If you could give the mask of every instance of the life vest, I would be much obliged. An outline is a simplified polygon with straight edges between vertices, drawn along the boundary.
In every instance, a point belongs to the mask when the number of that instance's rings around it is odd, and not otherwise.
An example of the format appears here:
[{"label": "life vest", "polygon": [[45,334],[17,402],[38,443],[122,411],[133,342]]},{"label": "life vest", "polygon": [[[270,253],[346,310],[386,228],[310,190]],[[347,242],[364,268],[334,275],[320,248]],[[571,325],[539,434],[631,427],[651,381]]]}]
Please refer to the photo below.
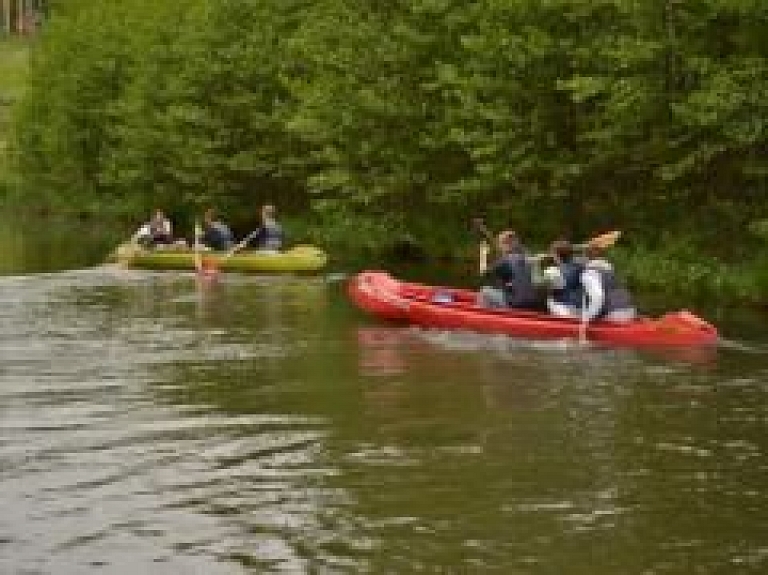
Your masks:
[{"label": "life vest", "polygon": [[233,242],[233,236],[229,227],[221,222],[215,221],[217,222],[211,222],[205,230],[203,238],[203,243],[215,250],[225,250],[230,248]]},{"label": "life vest", "polygon": [[533,283],[531,266],[522,250],[503,255],[493,268],[497,282],[504,292],[507,304],[510,308],[537,308],[540,304],[539,295]]},{"label": "life vest", "polygon": [[170,233],[171,225],[169,220],[163,219],[158,220],[153,218],[148,224],[149,235],[152,241],[156,243],[170,243],[172,238]]},{"label": "life vest", "polygon": [[604,294],[604,299],[603,304],[598,313],[597,317],[602,317],[616,310],[630,309],[634,307],[630,293],[624,286],[620,284],[611,266],[609,265],[601,265],[597,262],[598,265],[589,264],[587,267],[591,270],[598,272]]},{"label": "life vest", "polygon": [[571,261],[560,264],[559,269],[563,282],[563,287],[552,291],[551,297],[556,301],[572,308],[579,309],[583,306],[584,290],[581,280],[581,275],[584,270],[584,265],[576,262]]},{"label": "life vest", "polygon": [[259,241],[259,246],[261,249],[280,250],[283,242],[283,232],[281,226],[277,222],[271,221],[273,222],[267,222],[262,226]]}]

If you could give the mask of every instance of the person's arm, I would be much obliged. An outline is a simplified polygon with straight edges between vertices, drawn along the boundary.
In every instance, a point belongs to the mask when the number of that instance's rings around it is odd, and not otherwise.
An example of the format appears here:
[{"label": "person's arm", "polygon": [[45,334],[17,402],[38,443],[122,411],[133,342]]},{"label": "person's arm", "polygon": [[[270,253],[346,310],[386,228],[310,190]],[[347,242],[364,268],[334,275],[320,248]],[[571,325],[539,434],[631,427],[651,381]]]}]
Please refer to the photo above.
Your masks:
[{"label": "person's arm", "polygon": [[232,254],[248,246],[253,239],[258,237],[260,229],[251,232],[245,236],[242,240],[233,247],[231,249],[229,253]]},{"label": "person's arm", "polygon": [[151,230],[149,224],[143,224],[133,235],[131,238],[131,243],[136,243],[142,238],[151,236]]},{"label": "person's arm", "polygon": [[583,314],[587,321],[591,321],[595,319],[599,313],[604,303],[604,293],[600,276],[598,271],[587,269],[582,273],[581,280],[586,293],[587,307],[583,310]]}]

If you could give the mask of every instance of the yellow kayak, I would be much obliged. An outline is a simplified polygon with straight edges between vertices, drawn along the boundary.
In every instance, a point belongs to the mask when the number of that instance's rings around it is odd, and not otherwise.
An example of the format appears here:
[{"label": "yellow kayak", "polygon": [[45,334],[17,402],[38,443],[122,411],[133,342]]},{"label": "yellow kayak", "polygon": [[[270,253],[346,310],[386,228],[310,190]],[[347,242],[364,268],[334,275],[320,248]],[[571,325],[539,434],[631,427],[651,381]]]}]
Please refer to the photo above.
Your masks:
[{"label": "yellow kayak", "polygon": [[[212,265],[222,271],[232,271],[248,273],[309,272],[319,271],[326,265],[328,257],[324,251],[311,245],[300,245],[281,252],[253,251],[240,251],[230,255],[225,252],[204,251],[199,254],[206,265]],[[145,249],[133,244],[123,244],[116,249],[109,259],[128,267],[158,270],[196,270],[196,251],[188,249]]]}]

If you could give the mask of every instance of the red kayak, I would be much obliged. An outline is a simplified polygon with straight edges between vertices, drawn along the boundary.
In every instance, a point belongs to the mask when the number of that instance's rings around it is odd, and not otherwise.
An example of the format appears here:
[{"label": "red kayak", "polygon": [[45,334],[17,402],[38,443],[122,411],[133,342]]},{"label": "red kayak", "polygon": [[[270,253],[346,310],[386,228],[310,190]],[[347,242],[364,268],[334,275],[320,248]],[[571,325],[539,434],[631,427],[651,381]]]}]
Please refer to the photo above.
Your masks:
[{"label": "red kayak", "polygon": [[[400,281],[383,271],[364,271],[351,278],[348,284],[348,294],[358,307],[378,317],[424,327],[456,330],[460,329],[484,333],[496,333],[528,339],[579,339],[582,326],[578,319],[556,317],[546,313],[501,309],[487,309],[476,305],[476,291],[433,286]],[[715,327],[687,310],[666,313],[658,318],[642,317],[627,323],[619,323],[602,320],[590,323],[586,330],[586,338],[591,341],[622,346],[698,346],[715,344],[718,340],[718,333]]]}]

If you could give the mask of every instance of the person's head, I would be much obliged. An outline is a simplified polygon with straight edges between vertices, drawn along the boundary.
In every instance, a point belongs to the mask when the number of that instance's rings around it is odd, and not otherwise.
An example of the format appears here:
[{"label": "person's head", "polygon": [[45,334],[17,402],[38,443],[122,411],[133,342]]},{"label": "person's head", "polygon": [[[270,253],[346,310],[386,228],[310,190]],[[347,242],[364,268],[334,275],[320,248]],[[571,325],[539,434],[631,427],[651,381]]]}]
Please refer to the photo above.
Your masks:
[{"label": "person's head", "polygon": [[206,223],[211,223],[215,220],[216,214],[214,209],[212,208],[208,208],[204,213],[203,217],[203,221]]},{"label": "person's head", "polygon": [[156,222],[160,222],[164,220],[165,220],[165,216],[164,212],[160,209],[155,209],[153,215],[152,220]]},{"label": "person's head", "polygon": [[519,246],[519,242],[517,234],[512,230],[506,230],[501,232],[497,236],[496,241],[498,249],[502,252],[505,253],[512,251]]},{"label": "person's head", "polygon": [[270,220],[274,219],[276,212],[274,205],[270,204],[266,204],[262,206],[261,215],[263,220]]},{"label": "person's head", "polygon": [[572,245],[568,241],[562,240],[555,240],[550,247],[550,255],[560,262],[567,262],[572,259],[574,250]]},{"label": "person's head", "polygon": [[594,244],[588,244],[585,249],[585,256],[590,260],[602,259],[604,253],[604,249],[598,245]]}]

